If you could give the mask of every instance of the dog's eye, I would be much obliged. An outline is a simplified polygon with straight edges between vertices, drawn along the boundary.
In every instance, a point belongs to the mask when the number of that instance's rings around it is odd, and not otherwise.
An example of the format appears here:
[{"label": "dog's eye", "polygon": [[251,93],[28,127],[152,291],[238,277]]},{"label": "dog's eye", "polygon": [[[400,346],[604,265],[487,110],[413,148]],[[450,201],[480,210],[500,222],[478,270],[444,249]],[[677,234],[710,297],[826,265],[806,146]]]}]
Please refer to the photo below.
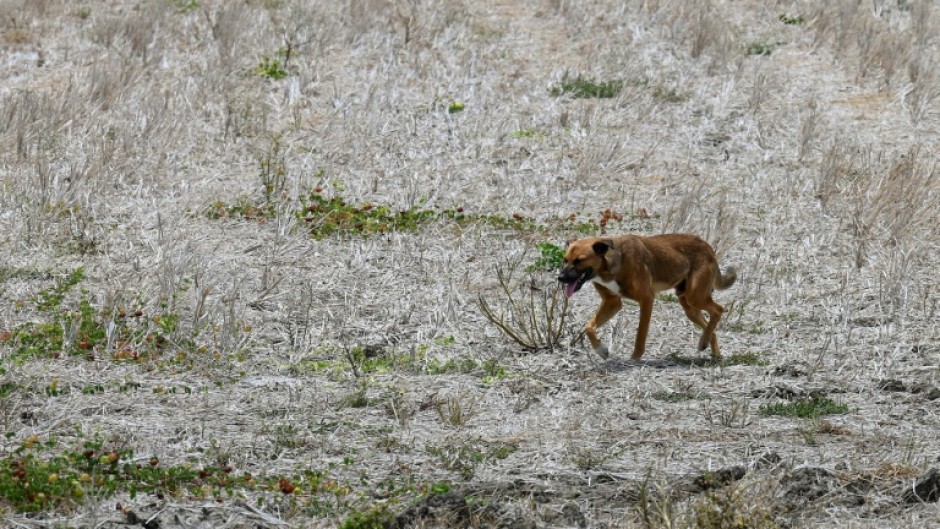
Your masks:
[{"label": "dog's eye", "polygon": [[576,265],[580,264],[580,263],[584,260],[580,258],[576,258],[575,260],[574,258],[573,264]]}]

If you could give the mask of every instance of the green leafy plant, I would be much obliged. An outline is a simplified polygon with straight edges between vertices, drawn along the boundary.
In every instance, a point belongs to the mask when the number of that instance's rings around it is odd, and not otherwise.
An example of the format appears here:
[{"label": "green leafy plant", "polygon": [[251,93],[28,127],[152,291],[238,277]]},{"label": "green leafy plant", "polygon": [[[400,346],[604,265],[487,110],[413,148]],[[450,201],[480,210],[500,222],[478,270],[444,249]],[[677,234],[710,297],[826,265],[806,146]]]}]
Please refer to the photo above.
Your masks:
[{"label": "green leafy plant", "polygon": [[530,138],[536,138],[544,136],[541,132],[533,130],[527,129],[520,129],[510,133],[510,136],[517,139]]},{"label": "green leafy plant", "polygon": [[384,529],[393,525],[394,519],[394,515],[388,510],[388,506],[384,506],[373,507],[362,510],[358,510],[347,516],[343,522],[339,527],[341,529]]},{"label": "green leafy plant", "polygon": [[803,399],[791,402],[766,404],[760,406],[759,413],[766,416],[775,415],[789,417],[814,418],[825,415],[840,414],[848,413],[850,410],[848,406],[844,404],[838,403],[828,398],[815,395],[807,399]]},{"label": "green leafy plant", "polygon": [[658,391],[651,395],[654,399],[667,402],[681,402],[691,400],[695,398],[693,394],[686,392],[662,391]]},{"label": "green leafy plant", "polygon": [[569,94],[573,97],[578,98],[612,98],[617,96],[621,91],[623,87],[623,80],[598,81],[578,75],[576,78],[570,78],[566,75],[559,84],[550,89],[550,94],[557,97],[565,94]]},{"label": "green leafy plant", "polygon": [[[32,300],[36,310],[46,321],[24,323],[10,331],[0,334],[0,340],[13,348],[12,359],[19,361],[31,358],[56,357],[62,355],[83,356],[92,360],[105,351],[115,360],[146,361],[156,359],[169,350],[171,343],[191,349],[195,349],[192,342],[177,337],[179,315],[157,312],[146,319],[142,309],[132,310],[109,308],[100,309],[94,306],[87,291],[82,290],[73,309],[68,311],[62,307],[63,302],[72,289],[84,279],[83,268],[78,268],[67,276],[58,280],[52,287],[40,291]],[[176,360],[184,360],[186,352],[178,347]]]},{"label": "green leafy plant", "polygon": [[671,353],[668,358],[681,365],[696,366],[700,367],[711,366],[718,366],[725,367],[737,365],[763,366],[768,365],[768,361],[759,353],[755,352],[746,352],[729,355],[716,360],[709,356],[687,356],[676,353]]},{"label": "green leafy plant", "polygon": [[563,266],[565,250],[559,246],[549,242],[542,242],[535,245],[540,252],[540,256],[536,261],[525,268],[525,272],[531,272],[537,270],[543,270],[550,271],[557,270]]},{"label": "green leafy plant", "polygon": [[805,19],[803,15],[799,15],[793,16],[786,14],[782,14],[777,18],[783,23],[787,25],[801,25],[805,23]]},{"label": "green leafy plant", "polygon": [[276,81],[284,78],[288,76],[288,72],[284,68],[280,60],[276,58],[263,57],[256,70],[257,73]]},{"label": "green leafy plant", "polygon": [[746,49],[746,55],[757,55],[759,56],[770,55],[773,51],[775,47],[774,44],[770,43],[757,41],[749,44]]}]

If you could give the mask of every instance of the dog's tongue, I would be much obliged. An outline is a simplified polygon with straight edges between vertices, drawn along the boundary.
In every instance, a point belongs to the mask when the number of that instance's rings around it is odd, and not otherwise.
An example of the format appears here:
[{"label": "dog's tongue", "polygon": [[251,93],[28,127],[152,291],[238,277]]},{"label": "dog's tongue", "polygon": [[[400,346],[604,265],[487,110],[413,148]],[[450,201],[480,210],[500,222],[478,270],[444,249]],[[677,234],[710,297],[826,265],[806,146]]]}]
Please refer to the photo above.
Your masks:
[{"label": "dog's tongue", "polygon": [[565,290],[566,296],[567,298],[571,298],[574,294],[577,288],[577,283],[576,281],[574,282],[568,283]]}]

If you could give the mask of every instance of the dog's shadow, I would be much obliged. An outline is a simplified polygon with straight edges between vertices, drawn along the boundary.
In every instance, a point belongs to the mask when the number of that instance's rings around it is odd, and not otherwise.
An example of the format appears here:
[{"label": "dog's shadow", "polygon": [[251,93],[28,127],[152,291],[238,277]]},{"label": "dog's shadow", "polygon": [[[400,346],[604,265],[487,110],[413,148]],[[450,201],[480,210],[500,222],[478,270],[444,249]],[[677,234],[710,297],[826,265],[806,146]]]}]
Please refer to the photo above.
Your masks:
[{"label": "dog's shadow", "polygon": [[669,359],[644,359],[638,360],[613,358],[603,361],[596,364],[597,369],[610,372],[620,372],[632,369],[642,368],[663,369],[671,368],[690,369],[697,367],[703,367],[712,363],[710,362],[701,362],[702,365],[695,365],[698,363],[682,362]]}]

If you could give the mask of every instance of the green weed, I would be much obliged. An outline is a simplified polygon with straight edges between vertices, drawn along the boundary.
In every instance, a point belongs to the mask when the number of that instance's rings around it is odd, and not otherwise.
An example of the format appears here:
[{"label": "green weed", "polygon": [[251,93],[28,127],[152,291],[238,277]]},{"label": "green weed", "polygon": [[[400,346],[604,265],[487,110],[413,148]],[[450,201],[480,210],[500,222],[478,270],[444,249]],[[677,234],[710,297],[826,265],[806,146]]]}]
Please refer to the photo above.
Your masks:
[{"label": "green weed", "polygon": [[540,256],[536,261],[525,268],[526,273],[538,270],[554,271],[560,269],[564,263],[564,258],[565,250],[559,246],[549,242],[542,242],[535,245],[540,252]]},{"label": "green weed", "polygon": [[677,103],[685,101],[688,97],[674,88],[666,88],[662,86],[658,86],[653,89],[653,96],[659,100],[668,103]]},{"label": "green weed", "polygon": [[240,197],[232,204],[228,204],[221,200],[217,200],[206,209],[206,216],[211,219],[216,220],[229,218],[233,218],[247,220],[254,220],[263,222],[276,217],[276,209],[274,203],[270,202],[256,203],[245,197]]},{"label": "green weed", "polygon": [[[0,333],[0,340],[12,348],[11,358],[16,361],[22,361],[32,358],[54,358],[61,355],[84,356],[92,360],[99,354],[106,351],[116,360],[149,360],[157,358],[170,348],[170,337],[178,332],[178,315],[158,312],[149,318],[144,318],[142,310],[127,311],[122,309],[98,309],[92,303],[87,291],[82,290],[76,308],[66,311],[62,306],[64,300],[71,290],[84,279],[83,268],[78,268],[51,287],[40,291],[32,300],[36,311],[45,317],[46,321],[24,323],[10,331]],[[187,355],[180,348],[177,355]]]},{"label": "green weed", "polygon": [[550,94],[557,97],[565,94],[569,94],[573,97],[578,98],[612,98],[617,96],[621,91],[623,87],[623,80],[597,81],[579,75],[573,79],[566,76],[562,79],[561,83],[555,86],[550,89]]},{"label": "green weed", "polygon": [[746,49],[746,55],[756,55],[761,56],[770,55],[773,51],[776,46],[772,43],[763,42],[757,41],[759,42],[753,42],[748,45]]},{"label": "green weed", "polygon": [[510,133],[510,136],[517,139],[530,138],[536,138],[544,136],[542,133],[534,130],[526,129],[519,129],[521,130],[514,131]]},{"label": "green weed", "polygon": [[[429,446],[425,448],[429,454],[437,458],[444,468],[457,472],[465,479],[471,479],[477,467],[484,462],[496,459],[504,459],[516,451],[518,447],[514,443],[497,442],[493,443],[484,443],[480,446],[468,443],[464,444],[451,443],[438,447]],[[439,487],[445,493],[449,488]]]},{"label": "green weed", "polygon": [[759,414],[767,416],[774,415],[788,417],[813,418],[819,417],[824,415],[841,414],[848,413],[850,410],[848,406],[844,404],[838,403],[830,399],[816,395],[810,398],[791,402],[767,404],[761,405],[759,409]]},{"label": "green weed", "polygon": [[383,505],[362,510],[355,511],[347,517],[339,527],[341,529],[384,529],[393,525],[394,519],[394,515],[389,511],[387,506]]},{"label": "green weed", "polygon": [[309,494],[327,494],[344,493],[334,481],[326,479],[322,473],[308,472],[288,479],[280,476],[258,480],[249,474],[234,475],[231,467],[180,465],[166,465],[153,457],[141,460],[131,450],[107,448],[102,441],[86,441],[77,447],[55,452],[58,443],[53,439],[43,441],[36,435],[25,440],[22,445],[0,460],[0,500],[18,512],[36,512],[76,505],[82,502],[85,497],[107,498],[119,493],[128,495],[133,499],[139,494],[153,494],[159,499],[169,496],[211,497],[232,496],[236,490],[259,491],[270,490],[281,485],[281,491],[285,493],[285,482],[291,484],[292,490],[304,486]]},{"label": "green weed", "polygon": [[715,360],[709,356],[686,356],[675,353],[669,355],[670,359],[681,365],[704,367],[705,366],[719,366],[724,367],[736,365],[740,365],[763,366],[768,364],[767,360],[763,358],[761,353],[749,352],[732,355]]},{"label": "green weed", "polygon": [[654,399],[667,402],[681,402],[691,400],[695,398],[693,394],[686,392],[662,391],[658,391],[651,395]]},{"label": "green weed", "polygon": [[276,81],[284,78],[289,75],[280,59],[276,58],[272,58],[264,56],[256,69],[256,73]]},{"label": "green weed", "polygon": [[801,25],[805,23],[805,20],[803,15],[792,16],[787,14],[782,14],[777,18],[783,23],[787,25]]}]

